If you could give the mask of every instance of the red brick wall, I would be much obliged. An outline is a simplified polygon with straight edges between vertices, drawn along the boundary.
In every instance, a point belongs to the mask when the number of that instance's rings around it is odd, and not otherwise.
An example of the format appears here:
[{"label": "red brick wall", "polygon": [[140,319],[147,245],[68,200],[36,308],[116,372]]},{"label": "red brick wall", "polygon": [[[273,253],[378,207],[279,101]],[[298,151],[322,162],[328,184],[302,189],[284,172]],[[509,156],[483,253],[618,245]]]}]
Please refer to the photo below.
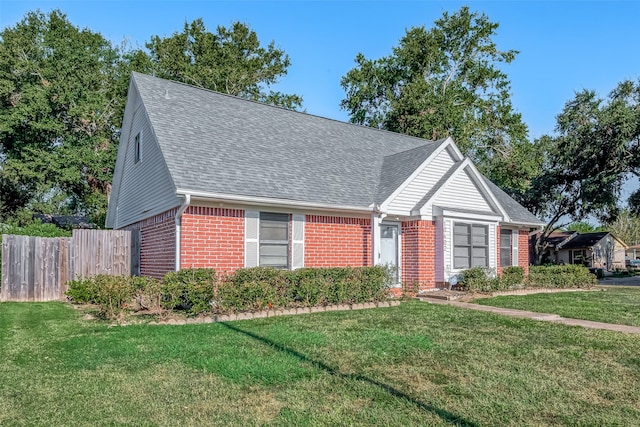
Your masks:
[{"label": "red brick wall", "polygon": [[148,276],[160,278],[167,272],[175,270],[175,221],[176,208],[165,212],[126,227],[127,230],[139,230],[141,235],[140,250],[140,274],[143,276]]},{"label": "red brick wall", "polygon": [[402,222],[402,281],[407,284],[417,283],[420,290],[435,287],[435,225],[434,221],[417,220]]},{"label": "red brick wall", "polygon": [[229,272],[244,267],[244,210],[228,209],[191,206],[182,214],[181,233],[181,268],[212,268],[222,272]]},{"label": "red brick wall", "polygon": [[520,229],[518,233],[518,266],[524,267],[525,275],[529,273],[529,234],[527,230]]},{"label": "red brick wall", "polygon": [[307,215],[305,225],[305,247],[304,266],[309,267],[327,267],[364,266],[372,264],[371,247],[371,219],[357,218],[351,218],[332,216]]}]

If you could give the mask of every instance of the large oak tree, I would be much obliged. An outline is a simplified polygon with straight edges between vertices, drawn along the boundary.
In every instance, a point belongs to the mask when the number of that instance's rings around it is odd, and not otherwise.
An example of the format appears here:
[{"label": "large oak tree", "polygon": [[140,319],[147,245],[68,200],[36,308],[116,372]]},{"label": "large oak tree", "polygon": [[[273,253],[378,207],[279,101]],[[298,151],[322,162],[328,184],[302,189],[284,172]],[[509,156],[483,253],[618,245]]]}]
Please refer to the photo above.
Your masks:
[{"label": "large oak tree", "polygon": [[398,132],[433,140],[451,136],[465,154],[473,159],[482,171],[505,187],[523,189],[531,172],[527,162],[518,170],[518,176],[505,174],[505,170],[513,170],[511,164],[527,160],[531,148],[527,140],[527,128],[518,112],[514,111],[510,98],[510,83],[503,69],[505,64],[512,62],[518,52],[514,50],[500,50],[494,42],[498,24],[490,21],[487,15],[471,12],[467,6],[452,14],[445,12],[432,28],[418,27],[409,29],[390,55],[377,59],[369,59],[359,53],[355,59],[356,66],[342,78],[341,84],[347,95],[340,105],[349,113],[351,122]]},{"label": "large oak tree", "polygon": [[90,215],[96,224],[102,225],[108,200],[130,72],[139,71],[250,99],[293,108],[301,107],[302,98],[268,89],[285,74],[290,63],[288,56],[272,43],[265,47],[261,45],[255,32],[242,23],[234,23],[230,28],[218,27],[216,34],[208,32],[200,19],[185,25],[184,31],[165,38],[154,36],[147,45],[149,50],[117,49],[99,33],[73,26],[62,11],[56,10],[49,13],[29,12],[18,24],[0,31],[0,221],[34,213]]},{"label": "large oak tree", "polygon": [[256,33],[243,23],[235,22],[228,28],[219,25],[215,33],[208,31],[200,18],[185,24],[183,30],[168,37],[153,36],[147,46],[151,63],[150,67],[153,73],[158,76],[241,97],[294,109],[301,107],[302,99],[299,95],[282,93],[268,89],[285,75],[290,64],[290,59],[283,50],[276,48],[273,41],[266,47],[262,46]]}]

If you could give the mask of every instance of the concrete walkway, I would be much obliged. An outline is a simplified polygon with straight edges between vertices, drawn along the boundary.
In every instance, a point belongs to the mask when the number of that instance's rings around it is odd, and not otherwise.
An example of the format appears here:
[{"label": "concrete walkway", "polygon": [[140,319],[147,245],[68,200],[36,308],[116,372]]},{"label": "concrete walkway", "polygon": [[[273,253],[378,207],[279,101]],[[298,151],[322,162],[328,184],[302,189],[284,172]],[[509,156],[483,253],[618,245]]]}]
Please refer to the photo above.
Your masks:
[{"label": "concrete walkway", "polygon": [[575,326],[581,326],[585,328],[599,329],[627,333],[640,334],[640,327],[605,323],[586,320],[568,318],[564,318],[556,314],[552,314],[533,312],[521,310],[487,306],[477,304],[454,301],[424,297],[420,297],[419,300],[425,302],[434,304],[449,305],[469,309],[494,313],[507,316],[560,323]]}]

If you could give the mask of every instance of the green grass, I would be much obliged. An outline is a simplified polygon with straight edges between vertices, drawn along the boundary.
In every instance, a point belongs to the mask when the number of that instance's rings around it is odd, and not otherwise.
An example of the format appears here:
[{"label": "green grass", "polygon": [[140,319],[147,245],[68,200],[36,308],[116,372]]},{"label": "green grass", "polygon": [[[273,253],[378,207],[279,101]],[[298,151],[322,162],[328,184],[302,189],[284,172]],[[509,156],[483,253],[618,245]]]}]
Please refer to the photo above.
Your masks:
[{"label": "green grass", "polygon": [[113,328],[97,321],[83,321],[81,312],[61,303],[0,303],[0,425],[172,425],[382,425],[386,426],[463,425],[491,426],[556,425],[634,425],[640,417],[640,339],[636,336],[505,317],[447,306],[408,301],[399,307],[272,318],[216,324],[173,326],[139,325]]},{"label": "green grass", "polygon": [[563,317],[634,326],[640,326],[640,288],[605,287],[607,288],[599,288],[595,291],[540,294],[535,294],[520,296],[507,296],[479,299],[473,302],[483,305],[525,310],[537,312],[557,314]]}]

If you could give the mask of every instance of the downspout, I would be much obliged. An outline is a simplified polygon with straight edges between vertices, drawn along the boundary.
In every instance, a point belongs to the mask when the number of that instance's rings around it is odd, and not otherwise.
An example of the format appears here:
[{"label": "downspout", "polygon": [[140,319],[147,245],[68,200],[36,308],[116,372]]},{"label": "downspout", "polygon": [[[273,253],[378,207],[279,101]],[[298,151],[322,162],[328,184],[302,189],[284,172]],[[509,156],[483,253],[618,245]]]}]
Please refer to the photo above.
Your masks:
[{"label": "downspout", "polygon": [[190,194],[185,194],[184,199],[177,212],[175,218],[176,229],[175,248],[175,271],[179,271],[181,266],[181,225],[182,215],[187,208],[189,207],[190,203]]}]

